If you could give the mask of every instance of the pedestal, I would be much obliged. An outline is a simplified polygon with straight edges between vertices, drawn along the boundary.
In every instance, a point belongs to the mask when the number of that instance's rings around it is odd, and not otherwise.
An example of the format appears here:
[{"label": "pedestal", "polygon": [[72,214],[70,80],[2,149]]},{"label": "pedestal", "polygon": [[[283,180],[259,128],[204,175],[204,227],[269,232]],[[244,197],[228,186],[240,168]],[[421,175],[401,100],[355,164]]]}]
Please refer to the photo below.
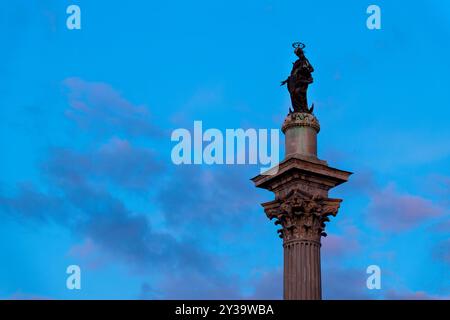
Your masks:
[{"label": "pedestal", "polygon": [[262,204],[268,218],[276,220],[275,224],[282,226],[277,232],[283,240],[284,254],[284,299],[291,300],[321,300],[321,272],[320,255],[321,237],[326,236],[325,229],[325,223],[329,221],[329,216],[336,216],[342,200],[328,198],[328,191],[332,188],[347,181],[351,173],[329,167],[326,162],[317,158],[317,134],[320,129],[319,121],[311,114],[307,113],[289,113],[283,125],[282,129],[286,139],[285,158],[276,169],[272,169],[252,179],[256,187],[266,189],[275,193],[275,200]]}]

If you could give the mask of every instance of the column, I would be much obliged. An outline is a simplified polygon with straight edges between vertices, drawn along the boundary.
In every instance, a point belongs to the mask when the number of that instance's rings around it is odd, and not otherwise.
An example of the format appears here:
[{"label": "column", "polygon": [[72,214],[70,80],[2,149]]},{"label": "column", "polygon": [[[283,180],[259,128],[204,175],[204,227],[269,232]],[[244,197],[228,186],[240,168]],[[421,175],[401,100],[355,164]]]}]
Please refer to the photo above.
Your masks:
[{"label": "column", "polygon": [[313,241],[291,241],[284,244],[284,273],[285,277],[284,284],[284,300],[321,300],[321,284],[320,249],[321,244]]}]

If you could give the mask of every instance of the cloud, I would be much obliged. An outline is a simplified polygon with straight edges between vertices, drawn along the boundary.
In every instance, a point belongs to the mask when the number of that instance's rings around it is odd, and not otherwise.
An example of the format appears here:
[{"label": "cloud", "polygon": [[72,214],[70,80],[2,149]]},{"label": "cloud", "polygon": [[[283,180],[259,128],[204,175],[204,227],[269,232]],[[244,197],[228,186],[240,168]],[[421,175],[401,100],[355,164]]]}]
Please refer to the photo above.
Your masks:
[{"label": "cloud", "polygon": [[322,238],[321,256],[322,258],[322,287],[324,299],[348,299],[352,300],[359,299],[372,299],[371,295],[367,292],[366,281],[367,275],[364,268],[343,267],[349,260],[353,260],[363,252],[360,236],[361,232],[357,227],[350,222],[344,220],[339,223],[342,232],[339,234],[331,234],[326,237]]},{"label": "cloud", "polygon": [[433,295],[423,291],[409,291],[401,292],[394,290],[390,290],[385,294],[384,298],[388,300],[446,300],[450,299],[450,296],[447,296]]},{"label": "cloud", "polygon": [[283,268],[277,268],[277,269],[264,272],[260,277],[260,278],[255,281],[253,286],[254,290],[253,294],[245,299],[266,300],[279,300],[283,298]]},{"label": "cloud", "polygon": [[45,296],[38,295],[26,293],[22,293],[21,291],[15,293],[8,298],[6,299],[11,300],[53,300],[52,298]]},{"label": "cloud", "polygon": [[[258,208],[254,189],[250,180],[240,179],[242,172],[250,178],[254,173],[229,167],[213,170],[191,166],[170,171],[158,160],[158,154],[147,148],[137,147],[128,140],[115,136],[122,133],[132,138],[158,134],[161,130],[151,124],[150,116],[146,108],[133,106],[110,86],[102,83],[90,83],[77,78],[70,78],[65,81],[69,94],[70,107],[66,115],[91,132],[109,140],[104,143],[80,152],[70,147],[58,147],[49,149],[49,156],[39,166],[43,178],[41,182],[42,188],[30,184],[19,189],[17,195],[0,198],[0,206],[7,208],[9,213],[25,217],[25,222],[44,223],[53,222],[67,228],[72,234],[83,242],[72,247],[68,252],[69,256],[85,260],[90,268],[101,267],[110,260],[125,262],[135,274],[158,274],[152,280],[152,284],[143,285],[141,296],[146,297],[150,288],[159,283],[159,291],[151,295],[156,297],[187,298],[241,298],[239,284],[233,276],[233,270],[224,269],[221,255],[217,252],[211,253],[203,248],[204,235],[199,239],[195,239],[200,230],[209,230],[210,224],[221,225],[237,225],[248,218],[239,214],[245,209]],[[155,183],[161,183],[152,205],[161,207],[170,227],[159,230],[154,228],[150,219],[155,212],[137,212],[129,208],[123,197],[117,195],[116,190],[149,193]],[[180,233],[180,229],[186,230],[186,234]],[[146,201],[151,200],[146,193]]]},{"label": "cloud", "polygon": [[135,149],[126,141],[113,138],[110,142],[90,152],[82,153],[60,148],[54,148],[41,168],[47,183],[47,192],[39,191],[33,184],[20,186],[18,194],[11,197],[0,197],[0,206],[10,213],[23,217],[26,222],[44,223],[53,222],[68,228],[75,236],[91,241],[92,252],[100,251],[111,259],[119,259],[129,264],[134,272],[145,273],[161,268],[168,272],[181,268],[185,270],[214,270],[215,261],[211,256],[197,247],[196,243],[177,239],[171,232],[160,232],[153,229],[146,213],[131,211],[122,200],[112,194],[108,184],[113,184],[112,190],[118,187],[136,187],[145,188],[149,187],[159,169],[150,151],[142,149]]},{"label": "cloud", "polygon": [[443,206],[450,208],[450,177],[444,175],[436,174],[430,174],[424,181],[424,186],[430,194],[432,194],[439,199]]},{"label": "cloud", "polygon": [[366,285],[367,276],[364,269],[348,269],[336,267],[322,269],[323,297],[325,299],[353,300],[370,299],[371,297],[368,292]]},{"label": "cloud", "polygon": [[355,237],[348,234],[342,236],[333,234],[326,237],[322,239],[322,246],[321,250],[324,257],[331,258],[337,258],[335,257],[342,258],[350,254],[354,253],[360,249],[360,245],[358,241]]},{"label": "cloud", "polygon": [[71,184],[75,186],[81,182],[95,184],[101,184],[107,182],[113,183],[125,189],[131,189],[134,191],[148,191],[153,183],[159,176],[164,167],[163,163],[157,159],[156,154],[151,149],[134,147],[129,141],[117,138],[113,138],[105,144],[96,149],[85,153],[77,152],[67,148],[54,148],[50,157],[42,166],[43,171],[58,185],[66,185]]},{"label": "cloud", "polygon": [[[179,241],[170,234],[158,232],[152,229],[150,223],[145,215],[129,211],[122,202],[105,191],[92,189],[84,182],[79,182],[75,188],[72,184],[63,185],[61,190],[64,203],[59,212],[50,206],[55,202],[51,196],[33,190],[20,193],[17,197],[7,198],[1,198],[0,205],[11,213],[27,218],[23,221],[44,223],[55,222],[67,228],[76,236],[92,241],[91,247],[103,251],[111,258],[118,258],[128,263],[135,272],[148,272],[161,267],[168,271],[181,267],[187,270],[204,270],[212,267],[215,263],[210,256],[200,250],[192,243]],[[88,252],[79,250],[71,253],[79,254]],[[95,252],[92,249],[89,253]]]},{"label": "cloud", "polygon": [[162,281],[158,283],[158,291],[165,293],[159,296],[163,299],[185,299],[187,298],[197,300],[197,299],[220,300],[224,299],[231,300],[242,299],[243,297],[240,291],[240,280],[236,277],[230,276],[216,270],[216,272],[201,272],[184,270],[180,268],[177,272],[169,276],[167,274]]},{"label": "cloud", "polygon": [[70,108],[65,111],[68,118],[72,119],[81,127],[96,133],[108,135],[122,133],[134,137],[139,136],[162,137],[161,129],[153,125],[154,122],[147,107],[140,105],[137,106],[128,101],[118,92],[108,84],[100,82],[89,82],[79,78],[67,78],[63,83],[68,90],[68,95]]},{"label": "cloud", "polygon": [[241,213],[257,209],[261,200],[251,182],[244,177],[251,178],[252,172],[246,167],[232,167],[228,166],[221,168],[215,167],[214,169],[206,166],[186,166],[178,167],[170,176],[169,181],[158,191],[157,200],[161,207],[169,224],[176,227],[182,219],[185,223],[197,223],[203,225],[213,225],[219,227],[221,223],[237,226],[242,223],[248,223],[249,216]]},{"label": "cloud", "polygon": [[185,299],[187,296],[190,299],[238,299],[261,300],[277,300],[282,299],[283,295],[283,278],[282,268],[278,268],[273,270],[269,270],[262,273],[256,278],[251,280],[249,284],[253,292],[249,295],[244,294],[242,290],[244,283],[238,277],[215,271],[211,273],[187,272],[180,271],[171,277],[167,277],[155,287],[145,283],[142,286],[139,297],[145,299]]},{"label": "cloud", "polygon": [[138,294],[137,299],[142,300],[157,300],[162,299],[163,295],[163,293],[159,290],[150,284],[146,282],[144,282],[141,286],[140,290]]},{"label": "cloud", "polygon": [[447,215],[443,218],[446,220],[439,221],[429,229],[431,229],[431,232],[443,233],[450,234],[450,215]]},{"label": "cloud", "polygon": [[94,190],[82,182],[75,188],[71,185],[64,191],[68,202],[77,209],[79,215],[75,216],[70,226],[71,231],[85,238],[90,238],[99,247],[107,252],[110,256],[118,258],[127,263],[135,272],[146,273],[162,268],[167,272],[173,271],[182,266],[185,270],[202,270],[212,268],[213,262],[209,256],[200,250],[192,243],[180,241],[169,233],[159,232],[153,229],[146,215],[130,211],[120,200],[103,190]]},{"label": "cloud", "polygon": [[373,193],[371,197],[371,201],[368,208],[368,215],[370,220],[374,222],[384,231],[404,231],[415,227],[427,220],[438,216],[442,213],[442,209],[429,200],[421,197],[408,194],[399,194],[393,185],[389,185],[383,190]]},{"label": "cloud", "polygon": [[37,190],[34,185],[27,183],[22,183],[18,185],[16,196],[11,197],[7,197],[0,195],[0,207],[8,213],[26,221],[33,221],[42,223],[53,222],[60,222],[68,220],[68,210],[63,198],[55,196],[50,196]]},{"label": "cloud", "polygon": [[434,258],[439,261],[443,262],[449,265],[450,268],[450,239],[448,239],[441,242],[434,248],[433,253]]},{"label": "cloud", "polygon": [[378,188],[375,178],[375,175],[373,171],[366,169],[361,169],[354,172],[350,178],[348,182],[339,187],[339,192],[343,193],[346,196],[353,196],[362,194],[365,195],[375,192]]},{"label": "cloud", "polygon": [[108,263],[110,259],[102,251],[100,246],[95,243],[91,238],[85,238],[84,242],[76,244],[69,249],[67,256],[71,258],[76,259],[86,268],[90,270],[94,270],[99,269],[103,267]]}]

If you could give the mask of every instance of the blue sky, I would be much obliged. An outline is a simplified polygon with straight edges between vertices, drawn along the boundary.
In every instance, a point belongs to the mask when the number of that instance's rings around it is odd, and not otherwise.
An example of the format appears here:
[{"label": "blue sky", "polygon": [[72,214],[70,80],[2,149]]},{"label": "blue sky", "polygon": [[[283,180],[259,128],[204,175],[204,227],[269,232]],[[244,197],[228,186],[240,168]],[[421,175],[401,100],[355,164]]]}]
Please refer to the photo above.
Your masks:
[{"label": "blue sky", "polygon": [[[178,127],[192,129],[194,120],[202,120],[204,128],[279,128],[289,106],[288,92],[278,84],[287,76],[295,59],[290,43],[298,40],[307,44],[306,53],[316,72],[308,94],[322,127],[319,137],[319,157],[335,167],[354,172],[350,182],[333,190],[331,196],[344,199],[338,216],[329,223],[322,250],[324,299],[448,298],[450,294],[450,140],[448,75],[450,71],[450,4],[446,1],[346,1],[344,5],[334,1],[75,1],[2,1],[0,28],[2,43],[0,54],[0,298],[110,299],[219,298],[281,298],[282,245],[272,222],[268,221],[259,203],[272,200],[270,192],[255,189],[249,179],[259,173],[258,165],[174,166],[171,161],[171,132]],[[382,290],[367,290],[365,269],[375,263],[382,269]],[[66,290],[67,265],[78,264],[82,270],[82,290]],[[81,6],[82,30],[66,29],[66,8],[73,3]],[[371,3],[381,6],[382,30],[366,29],[366,9]]]}]

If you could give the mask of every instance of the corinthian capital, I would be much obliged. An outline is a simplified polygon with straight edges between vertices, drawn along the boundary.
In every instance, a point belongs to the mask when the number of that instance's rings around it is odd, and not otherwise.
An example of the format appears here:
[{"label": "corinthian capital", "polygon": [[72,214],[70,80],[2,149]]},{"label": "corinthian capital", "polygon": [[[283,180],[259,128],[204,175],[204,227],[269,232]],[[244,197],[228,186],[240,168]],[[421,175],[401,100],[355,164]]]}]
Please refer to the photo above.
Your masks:
[{"label": "corinthian capital", "polygon": [[281,238],[286,242],[293,240],[304,240],[320,242],[321,236],[326,236],[325,229],[325,222],[329,222],[329,216],[336,216],[341,202],[341,199],[335,199],[325,198],[318,195],[310,194],[297,189],[290,192],[282,198],[263,204],[266,214],[269,219],[276,219],[275,225],[281,225],[282,229],[278,230]]}]

